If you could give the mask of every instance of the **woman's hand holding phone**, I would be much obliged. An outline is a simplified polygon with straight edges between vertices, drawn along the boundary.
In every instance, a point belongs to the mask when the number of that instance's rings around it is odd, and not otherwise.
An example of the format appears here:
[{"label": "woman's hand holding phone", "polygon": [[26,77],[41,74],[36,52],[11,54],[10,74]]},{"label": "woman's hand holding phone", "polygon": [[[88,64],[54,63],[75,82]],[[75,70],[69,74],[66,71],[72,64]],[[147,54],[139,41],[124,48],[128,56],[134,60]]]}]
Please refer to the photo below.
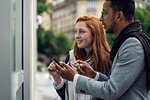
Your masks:
[{"label": "woman's hand holding phone", "polygon": [[51,62],[47,69],[51,75],[52,75],[56,85],[59,85],[61,82],[61,76],[57,74],[57,68],[54,62],[55,61]]},{"label": "woman's hand holding phone", "polygon": [[64,68],[59,62],[56,58],[55,59],[53,56],[52,61],[55,61],[60,67]]}]

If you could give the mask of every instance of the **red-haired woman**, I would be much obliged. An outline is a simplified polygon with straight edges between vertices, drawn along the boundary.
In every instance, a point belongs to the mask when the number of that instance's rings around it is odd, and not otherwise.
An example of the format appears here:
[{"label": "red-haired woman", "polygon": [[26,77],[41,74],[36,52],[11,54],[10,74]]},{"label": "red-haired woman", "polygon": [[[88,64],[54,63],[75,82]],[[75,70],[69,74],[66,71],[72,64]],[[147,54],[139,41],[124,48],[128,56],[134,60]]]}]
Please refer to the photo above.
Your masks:
[{"label": "red-haired woman", "polygon": [[[110,49],[108,43],[107,43],[105,34],[103,26],[101,22],[100,23],[100,19],[95,16],[81,16],[76,20],[75,31],[76,31],[74,43],[73,48],[74,49],[69,52],[69,59],[68,63],[75,71],[76,69],[77,68],[73,65],[76,60],[80,60],[85,61],[91,65],[95,71],[98,71],[106,75],[108,75],[109,71],[109,67],[111,66],[110,57],[109,52],[110,54]],[[53,62],[49,65],[48,70],[53,77],[55,82],[54,81],[54,86],[57,91],[57,92],[62,99],[63,100],[97,100],[97,98],[92,96],[92,95],[79,94],[75,93],[75,89],[73,83],[69,81],[67,81],[63,79],[58,75],[56,70],[57,70],[54,63]],[[96,76],[94,79],[97,80],[98,80]]]}]

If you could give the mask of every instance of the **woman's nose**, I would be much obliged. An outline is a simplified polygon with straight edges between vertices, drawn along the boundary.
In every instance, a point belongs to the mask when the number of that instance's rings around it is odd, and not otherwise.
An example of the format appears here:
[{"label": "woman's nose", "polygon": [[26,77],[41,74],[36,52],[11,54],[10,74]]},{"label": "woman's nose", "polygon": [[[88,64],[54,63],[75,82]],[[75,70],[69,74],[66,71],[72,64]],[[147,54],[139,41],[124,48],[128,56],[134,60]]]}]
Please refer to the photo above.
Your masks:
[{"label": "woman's nose", "polygon": [[80,36],[81,35],[77,32],[75,35],[75,38],[79,38]]}]

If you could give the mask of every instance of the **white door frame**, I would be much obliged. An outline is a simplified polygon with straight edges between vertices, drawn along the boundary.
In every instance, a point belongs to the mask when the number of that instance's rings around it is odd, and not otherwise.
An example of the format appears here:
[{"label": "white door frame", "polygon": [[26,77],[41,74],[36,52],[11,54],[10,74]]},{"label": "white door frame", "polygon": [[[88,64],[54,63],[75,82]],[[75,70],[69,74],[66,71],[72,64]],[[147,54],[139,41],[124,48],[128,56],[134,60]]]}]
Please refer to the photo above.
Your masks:
[{"label": "white door frame", "polygon": [[[36,23],[36,0],[2,0],[0,4],[0,38],[0,81],[0,91],[1,89],[0,96],[0,100],[15,100],[17,99],[16,94],[20,86],[23,84],[23,91],[21,95],[23,95],[23,100],[34,100],[35,95],[34,92],[35,82],[34,84],[35,79],[36,59],[36,52],[37,54],[36,47],[36,33],[35,29]],[[18,12],[23,12],[23,17],[17,17],[21,19],[18,20],[23,20],[23,22],[17,22],[14,18],[15,13],[14,12],[15,9],[14,6],[20,7],[20,3],[24,4],[23,5],[23,10],[19,9],[15,10]],[[17,23],[17,29],[16,31],[20,32],[21,30],[23,34],[22,34],[15,36],[14,35],[15,30],[14,30],[16,26],[15,25]],[[16,41],[17,41],[16,45],[16,49],[19,49],[16,53],[14,42],[14,37],[17,37]],[[21,70],[14,71],[14,70],[16,66],[20,66]],[[23,32],[20,26],[22,23],[23,25]],[[14,59],[16,55],[13,53],[17,54],[17,59]],[[14,3],[16,4],[18,5],[14,5]],[[22,42],[20,43],[17,42]]]}]

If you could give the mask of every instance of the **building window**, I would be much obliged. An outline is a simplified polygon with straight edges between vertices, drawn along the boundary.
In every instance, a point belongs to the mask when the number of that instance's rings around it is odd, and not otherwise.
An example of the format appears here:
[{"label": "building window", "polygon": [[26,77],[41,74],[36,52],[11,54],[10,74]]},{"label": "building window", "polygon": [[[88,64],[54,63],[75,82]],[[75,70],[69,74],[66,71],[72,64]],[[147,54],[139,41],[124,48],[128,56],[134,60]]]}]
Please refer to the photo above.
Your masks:
[{"label": "building window", "polygon": [[88,1],[88,10],[89,12],[94,11],[96,11],[96,1]]}]

